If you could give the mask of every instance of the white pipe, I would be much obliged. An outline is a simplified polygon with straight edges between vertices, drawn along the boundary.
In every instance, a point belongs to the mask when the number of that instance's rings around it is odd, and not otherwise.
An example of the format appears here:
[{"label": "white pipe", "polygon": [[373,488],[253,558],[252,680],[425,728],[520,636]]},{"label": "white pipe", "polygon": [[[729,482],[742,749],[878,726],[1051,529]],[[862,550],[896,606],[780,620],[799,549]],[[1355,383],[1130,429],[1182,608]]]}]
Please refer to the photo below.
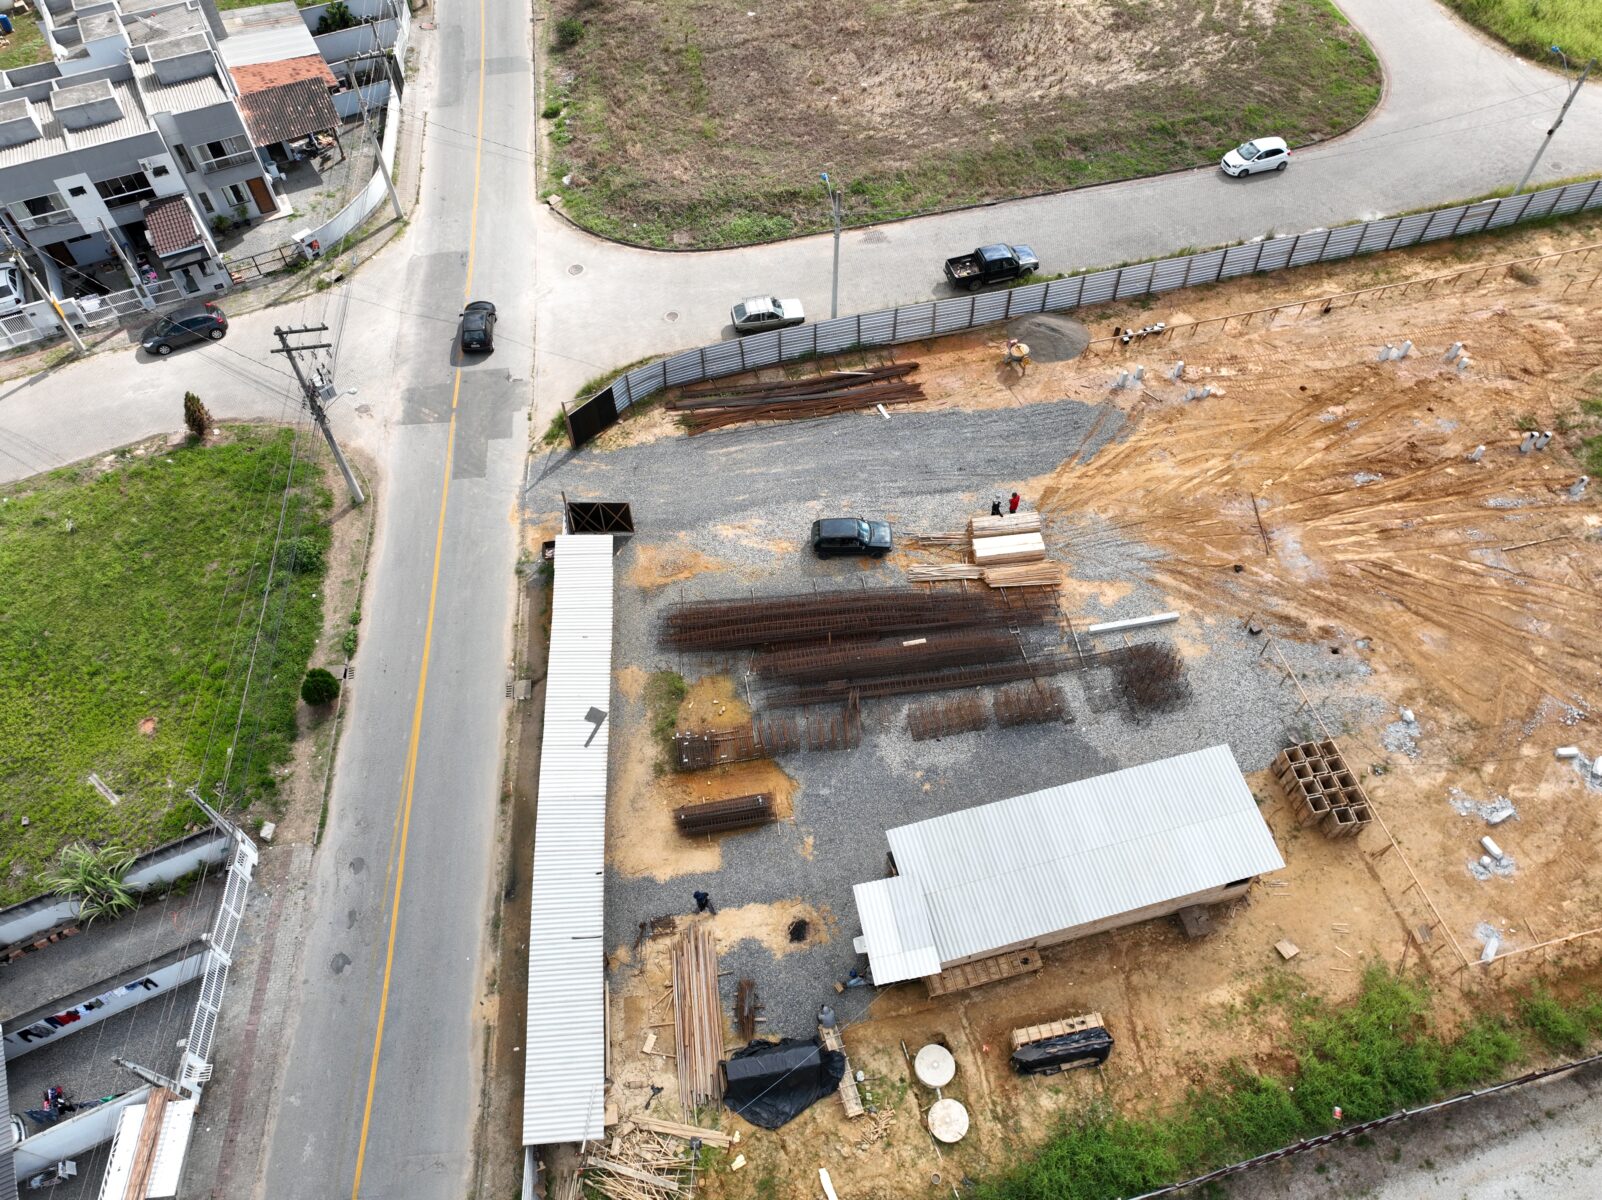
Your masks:
[{"label": "white pipe", "polygon": [[1091,634],[1107,633],[1148,627],[1177,621],[1179,616],[1178,612],[1166,612],[1148,616],[1114,621],[1091,625],[1084,632]]},{"label": "white pipe", "polygon": [[1505,857],[1504,853],[1495,841],[1487,835],[1480,839],[1480,843],[1487,853],[1491,855],[1494,859],[1501,860]]}]

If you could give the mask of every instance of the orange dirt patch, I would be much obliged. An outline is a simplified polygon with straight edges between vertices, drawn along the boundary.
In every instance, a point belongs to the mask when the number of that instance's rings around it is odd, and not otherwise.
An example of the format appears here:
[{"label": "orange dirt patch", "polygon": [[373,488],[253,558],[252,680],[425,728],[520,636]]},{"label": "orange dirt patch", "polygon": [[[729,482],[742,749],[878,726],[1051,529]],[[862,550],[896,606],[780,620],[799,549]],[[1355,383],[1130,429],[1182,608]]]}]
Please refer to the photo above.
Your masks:
[{"label": "orange dirt patch", "polygon": [[690,547],[680,538],[666,544],[645,542],[634,545],[634,561],[629,571],[628,582],[633,586],[645,589],[653,589],[688,580],[704,573],[717,573],[724,569],[724,564]]}]

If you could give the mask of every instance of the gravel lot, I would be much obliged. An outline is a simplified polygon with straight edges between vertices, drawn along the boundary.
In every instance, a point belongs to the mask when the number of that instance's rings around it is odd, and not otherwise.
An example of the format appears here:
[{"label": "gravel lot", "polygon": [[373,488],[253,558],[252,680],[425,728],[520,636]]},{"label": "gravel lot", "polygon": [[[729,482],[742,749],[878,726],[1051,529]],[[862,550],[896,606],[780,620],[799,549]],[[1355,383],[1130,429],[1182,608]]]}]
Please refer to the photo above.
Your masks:
[{"label": "gravel lot", "polygon": [[[1182,613],[1182,621],[1137,635],[1175,643],[1185,655],[1191,699],[1176,711],[1134,721],[1107,691],[1104,670],[1060,676],[1074,719],[1069,725],[987,730],[920,744],[906,735],[905,710],[929,697],[864,701],[862,745],[849,752],[800,752],[781,763],[798,782],[794,821],[725,838],[720,871],[658,880],[608,875],[607,945],[628,945],[641,919],[691,909],[690,892],[703,887],[723,907],[804,897],[836,922],[829,938],[778,958],[754,940],[721,947],[729,1003],[739,975],[756,979],[772,1034],[810,1035],[817,1006],[827,1000],[849,1022],[867,1006],[867,989],[835,995],[832,984],[859,963],[850,942],[858,932],[851,885],[883,875],[886,828],[1227,740],[1246,772],[1263,769],[1288,738],[1309,736],[1313,728],[1294,685],[1242,623],[1208,624]],[[615,667],[679,671],[689,680],[722,670],[744,671],[743,661],[659,650],[654,625],[664,606],[679,599],[902,581],[899,558],[865,568],[853,560],[817,561],[803,548],[806,529],[819,515],[855,513],[891,518],[899,535],[964,528],[966,518],[1072,455],[1096,420],[1096,407],[1064,401],[1009,410],[896,413],[891,420],[855,414],[808,423],[731,430],[533,463],[527,500],[531,519],[557,511],[561,497],[631,502],[638,534],[619,552]],[[1132,584],[1112,602],[1074,602],[1068,616],[1105,619],[1163,611],[1166,599],[1142,579],[1141,563],[1155,552],[1088,517],[1047,526],[1046,542],[1075,580]],[[1376,705],[1350,684],[1367,670],[1354,653],[1331,654],[1331,646],[1281,641],[1280,648],[1331,727]],[[667,586],[642,588],[629,577],[657,550],[702,554],[717,564]],[[614,721],[642,721],[644,706],[615,692]],[[1103,419],[1086,457],[1119,433],[1115,411]]]}]

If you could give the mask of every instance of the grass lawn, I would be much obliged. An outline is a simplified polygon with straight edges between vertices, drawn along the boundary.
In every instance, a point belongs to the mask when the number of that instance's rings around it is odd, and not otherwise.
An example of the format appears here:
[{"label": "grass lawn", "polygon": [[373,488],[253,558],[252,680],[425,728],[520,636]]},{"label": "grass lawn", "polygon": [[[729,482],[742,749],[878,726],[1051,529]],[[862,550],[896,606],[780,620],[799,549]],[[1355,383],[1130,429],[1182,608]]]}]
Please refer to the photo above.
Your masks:
[{"label": "grass lawn", "polygon": [[1549,46],[1558,45],[1576,69],[1592,57],[1602,56],[1602,8],[1596,0],[1444,0],[1449,6],[1467,20],[1507,43],[1520,54],[1554,65],[1561,65],[1562,60],[1549,52]]},{"label": "grass lawn", "polygon": [[782,0],[735,12],[716,0],[676,0],[672,4],[559,0],[558,20],[548,23],[553,86],[543,112],[553,150],[547,183],[576,222],[599,233],[653,246],[717,246],[823,230],[828,216],[819,171],[845,183],[846,221],[857,224],[1195,166],[1252,136],[1277,133],[1297,145],[1333,136],[1358,122],[1378,100],[1381,76],[1371,49],[1327,0],[900,0],[834,5]]},{"label": "grass lawn", "polygon": [[[1174,1112],[1157,1117],[1123,1117],[1102,1106],[1065,1120],[1058,1133],[1010,1173],[980,1184],[978,1200],[1106,1200],[1133,1195],[1332,1130],[1338,1125],[1363,1122],[1507,1077],[1532,1051],[1558,1060],[1577,1056],[1602,1033],[1602,1000],[1589,994],[1564,1002],[1539,985],[1514,998],[1508,1017],[1496,1014],[1488,997],[1480,1016],[1454,1034],[1444,1033],[1433,1023],[1428,989],[1413,977],[1399,977],[1378,966],[1368,969],[1358,999],[1337,1008],[1306,992],[1300,978],[1287,973],[1271,993],[1254,996],[1251,1006],[1289,1019],[1289,1040],[1276,1056],[1296,1062],[1288,1076],[1260,1074],[1239,1062],[1205,1086],[1197,1086]],[[1250,1194],[1249,1181],[1240,1185],[1240,1195]]]},{"label": "grass lawn", "polygon": [[35,16],[30,12],[14,14],[12,18],[14,29],[13,35],[3,40],[7,43],[0,51],[0,71],[51,60],[52,55]]},{"label": "grass lawn", "polygon": [[[276,770],[287,760],[296,729],[299,683],[321,626],[320,585],[331,501],[304,435],[285,504],[295,432],[280,428],[242,427],[227,429],[216,443],[123,458],[110,467],[80,464],[0,490],[0,799],[0,905],[35,894],[37,874],[65,843],[84,838],[139,851],[181,832],[200,815],[182,792],[198,780],[207,795],[221,778],[233,746],[228,795],[233,806],[273,798]],[[96,772],[123,800],[113,808],[85,780]],[[243,682],[254,653],[249,701],[235,738]],[[266,587],[282,507],[284,539]]]}]

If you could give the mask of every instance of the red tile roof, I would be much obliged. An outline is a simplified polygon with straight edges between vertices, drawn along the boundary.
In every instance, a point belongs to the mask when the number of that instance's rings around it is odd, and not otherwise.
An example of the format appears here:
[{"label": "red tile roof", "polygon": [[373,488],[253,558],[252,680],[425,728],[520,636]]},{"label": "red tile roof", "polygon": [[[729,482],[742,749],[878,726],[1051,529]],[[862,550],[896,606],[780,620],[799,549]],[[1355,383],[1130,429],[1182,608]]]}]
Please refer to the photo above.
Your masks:
[{"label": "red tile roof", "polygon": [[186,197],[179,195],[149,202],[143,210],[147,234],[151,245],[159,257],[168,257],[197,246],[203,241]]},{"label": "red tile roof", "polygon": [[337,79],[320,54],[230,68],[230,72],[244,96],[285,84],[309,79],[321,80],[329,89],[337,86]]}]

